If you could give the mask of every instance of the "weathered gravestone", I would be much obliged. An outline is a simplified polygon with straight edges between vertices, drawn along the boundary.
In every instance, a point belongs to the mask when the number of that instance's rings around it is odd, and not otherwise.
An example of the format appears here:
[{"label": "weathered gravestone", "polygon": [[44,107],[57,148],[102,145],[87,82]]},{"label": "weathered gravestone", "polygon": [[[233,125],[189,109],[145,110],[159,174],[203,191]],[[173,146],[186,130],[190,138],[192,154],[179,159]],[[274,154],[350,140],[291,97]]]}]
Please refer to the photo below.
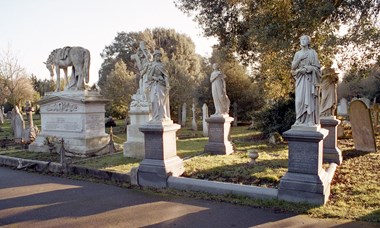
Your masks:
[{"label": "weathered gravestone", "polygon": [[208,135],[208,123],[206,121],[207,118],[209,118],[208,111],[208,106],[205,104],[203,104],[202,111],[202,122],[203,132],[203,136],[207,137]]},{"label": "weathered gravestone", "polygon": [[195,105],[193,102],[192,107],[192,116],[193,114],[192,119],[192,130],[197,131],[197,130],[196,116],[195,116],[196,114]]},{"label": "weathered gravestone", "polygon": [[355,146],[355,149],[361,151],[372,152],[376,151],[376,145],[370,111],[364,101],[360,100],[351,101],[349,110],[350,110],[349,114],[352,130],[353,138]]},{"label": "weathered gravestone", "polygon": [[347,100],[344,98],[342,98],[339,103],[337,109],[337,114],[342,116],[346,116],[348,114],[348,110],[347,112],[348,109],[347,106],[348,108]]},{"label": "weathered gravestone", "polygon": [[187,115],[186,110],[187,112],[186,108],[187,104],[185,102],[182,106],[182,110],[181,114],[182,112],[181,122],[181,126],[184,127],[186,126],[186,121]]}]

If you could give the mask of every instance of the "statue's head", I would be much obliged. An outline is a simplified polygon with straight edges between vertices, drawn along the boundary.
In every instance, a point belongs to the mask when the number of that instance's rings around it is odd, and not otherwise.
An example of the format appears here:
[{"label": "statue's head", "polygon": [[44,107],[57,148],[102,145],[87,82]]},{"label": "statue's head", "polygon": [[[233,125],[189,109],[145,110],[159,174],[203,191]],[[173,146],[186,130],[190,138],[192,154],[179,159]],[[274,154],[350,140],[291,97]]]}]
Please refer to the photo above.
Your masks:
[{"label": "statue's head", "polygon": [[212,66],[214,70],[218,70],[219,68],[219,64],[218,63],[214,63]]},{"label": "statue's head", "polygon": [[154,61],[155,60],[159,60],[161,58],[162,54],[160,50],[158,49],[156,49],[153,54]]},{"label": "statue's head", "polygon": [[53,77],[54,75],[54,73],[53,68],[54,68],[53,64],[47,62],[43,62],[46,66],[46,67],[49,71],[50,72],[50,76]]},{"label": "statue's head", "polygon": [[302,35],[300,38],[300,45],[303,47],[307,46],[308,47],[310,46],[311,40],[310,36],[306,35]]}]

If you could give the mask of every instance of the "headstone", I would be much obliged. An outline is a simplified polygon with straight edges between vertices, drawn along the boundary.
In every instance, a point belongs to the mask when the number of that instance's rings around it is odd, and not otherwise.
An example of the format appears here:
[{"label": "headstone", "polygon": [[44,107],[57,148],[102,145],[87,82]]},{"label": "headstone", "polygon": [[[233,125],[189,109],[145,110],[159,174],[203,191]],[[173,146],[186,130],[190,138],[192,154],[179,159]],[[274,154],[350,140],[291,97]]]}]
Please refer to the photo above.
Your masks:
[{"label": "headstone", "polygon": [[209,118],[208,113],[208,108],[206,104],[204,103],[202,107],[202,122],[203,132],[203,136],[206,137],[208,136],[208,123],[206,121],[207,118]]},{"label": "headstone", "polygon": [[233,105],[234,112],[233,113],[234,116],[232,117],[234,117],[233,126],[237,127],[235,126],[239,125],[237,124],[238,122],[237,121],[237,117],[238,113],[237,110],[238,106],[236,102],[234,102]]},{"label": "headstone", "polygon": [[342,98],[339,103],[337,109],[337,114],[341,116],[345,116],[348,115],[348,103],[346,99],[344,98]]},{"label": "headstone", "polygon": [[197,131],[196,115],[195,105],[193,102],[192,107],[192,129],[193,131]]},{"label": "headstone", "polygon": [[373,123],[374,131],[377,132],[378,132],[378,123],[379,120],[378,116],[379,118],[380,105],[375,102],[374,103],[371,109],[373,117]]},{"label": "headstone", "polygon": [[360,98],[360,100],[362,100],[366,105],[368,109],[371,107],[371,102],[368,98],[364,97]]},{"label": "headstone", "polygon": [[67,91],[48,93],[37,103],[40,105],[41,125],[41,133],[38,135],[33,143],[29,145],[29,151],[38,152],[49,152],[49,149],[45,142],[47,137],[55,137],[59,139],[63,138],[65,142],[65,147],[66,151],[71,153],[75,156],[82,157],[93,156],[95,153],[100,154],[108,152],[109,135],[105,131],[105,105],[108,101],[97,91],[78,90],[80,91]]},{"label": "headstone", "polygon": [[14,139],[16,143],[21,143],[23,140],[24,136],[25,124],[22,114],[20,112],[18,107],[16,106],[15,106],[12,111],[12,115],[11,124],[14,135]]},{"label": "headstone", "polygon": [[182,113],[181,111],[182,115],[181,122],[181,126],[184,127],[186,126],[186,117],[187,119],[186,106],[187,106],[185,102],[182,106]]},{"label": "headstone", "polygon": [[355,149],[361,151],[372,152],[376,152],[376,143],[374,135],[373,126],[371,118],[370,111],[365,103],[361,100],[353,100],[350,104],[350,111],[349,115],[352,129],[353,139],[355,145]]},{"label": "headstone", "polygon": [[145,149],[145,156],[139,166],[137,176],[137,181],[140,186],[157,187],[167,187],[167,178],[170,176],[180,176],[184,171],[183,160],[177,156],[176,147],[176,131],[180,129],[180,125],[174,124],[170,118],[169,95],[169,75],[167,75],[163,65],[160,60],[162,55],[160,51],[157,50],[153,53],[154,61],[149,67],[148,83],[149,87],[147,88],[150,93],[150,99],[152,110],[152,116],[146,125],[142,125],[139,130],[144,133]]},{"label": "headstone", "polygon": [[4,124],[5,115],[4,114],[4,108],[5,107],[1,106],[0,115],[0,124]]}]

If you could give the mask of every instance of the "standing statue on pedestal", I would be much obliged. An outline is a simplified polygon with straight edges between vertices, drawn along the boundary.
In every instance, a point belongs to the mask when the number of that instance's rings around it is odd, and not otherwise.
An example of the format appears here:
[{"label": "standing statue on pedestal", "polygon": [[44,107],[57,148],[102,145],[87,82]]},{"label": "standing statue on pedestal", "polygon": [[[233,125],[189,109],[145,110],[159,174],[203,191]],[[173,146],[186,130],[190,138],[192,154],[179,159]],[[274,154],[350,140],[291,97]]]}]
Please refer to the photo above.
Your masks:
[{"label": "standing statue on pedestal", "polygon": [[321,95],[322,93],[321,102],[321,106],[320,115],[323,116],[334,116],[337,105],[337,87],[338,79],[339,81],[338,75],[335,71],[335,70],[330,67],[327,67],[323,72],[321,87]]},{"label": "standing statue on pedestal", "polygon": [[292,74],[296,80],[295,98],[296,114],[296,120],[295,125],[303,125],[312,126],[320,124],[319,115],[319,85],[321,78],[321,67],[318,58],[317,54],[314,50],[310,48],[310,36],[303,35],[300,39],[300,44],[302,49],[296,53],[292,62],[291,68]]},{"label": "standing statue on pedestal", "polygon": [[210,80],[212,85],[212,95],[214,103],[215,109],[215,114],[213,115],[229,115],[230,100],[229,99],[226,92],[226,86],[224,78],[226,77],[219,69],[219,65],[216,63],[214,63],[213,66],[214,71],[211,74]]},{"label": "standing statue on pedestal", "polygon": [[147,70],[147,87],[146,89],[149,95],[149,102],[151,103],[152,121],[157,121],[161,122],[166,120],[170,120],[169,91],[170,90],[169,83],[169,76],[165,69],[163,64],[161,61],[162,54],[160,50],[155,50],[153,54],[154,61],[150,64]]},{"label": "standing statue on pedestal", "polygon": [[[65,77],[64,81],[68,84],[65,89],[72,90],[85,90],[85,82],[88,83],[89,81],[90,56],[90,52],[88,50],[81,47],[63,47],[65,48],[54,49],[50,54],[46,62],[44,62],[52,78],[54,75],[54,68],[55,68],[57,79],[56,87],[56,92],[59,92],[61,87],[60,78],[60,69],[64,70]],[[72,75],[68,83],[67,69],[70,65],[72,68]]]}]

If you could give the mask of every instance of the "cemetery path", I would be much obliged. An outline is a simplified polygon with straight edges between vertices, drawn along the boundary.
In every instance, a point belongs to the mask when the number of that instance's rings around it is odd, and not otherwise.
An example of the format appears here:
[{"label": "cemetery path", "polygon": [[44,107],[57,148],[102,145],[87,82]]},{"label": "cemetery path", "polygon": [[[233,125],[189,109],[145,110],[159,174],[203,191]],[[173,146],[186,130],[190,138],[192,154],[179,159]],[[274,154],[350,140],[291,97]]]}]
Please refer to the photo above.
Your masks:
[{"label": "cemetery path", "polygon": [[255,226],[264,227],[354,227],[362,226],[369,227],[379,225],[370,223],[354,222],[343,220],[321,219],[310,218],[304,215],[297,215],[285,213],[276,213],[272,210],[255,208],[211,201],[165,196],[103,184],[68,179],[9,169],[4,167],[0,167],[0,227],[48,227],[251,227]]}]

